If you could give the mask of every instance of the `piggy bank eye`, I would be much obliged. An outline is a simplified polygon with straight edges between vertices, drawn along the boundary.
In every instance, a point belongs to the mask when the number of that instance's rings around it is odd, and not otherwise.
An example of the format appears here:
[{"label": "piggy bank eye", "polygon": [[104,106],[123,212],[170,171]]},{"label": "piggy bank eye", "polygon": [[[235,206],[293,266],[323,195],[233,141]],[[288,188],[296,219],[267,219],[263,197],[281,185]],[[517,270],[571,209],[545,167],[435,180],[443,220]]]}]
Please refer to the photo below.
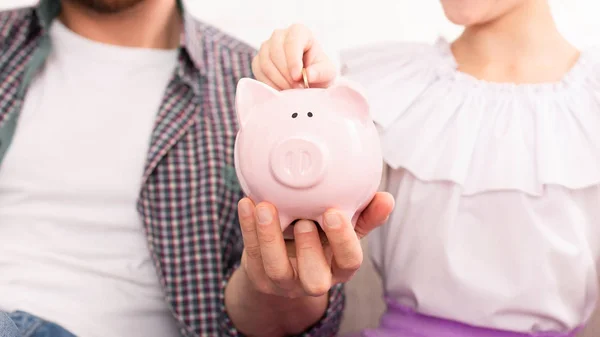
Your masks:
[{"label": "piggy bank eye", "polygon": [[308,112],[307,115],[309,117],[313,117],[313,113],[312,112]]},{"label": "piggy bank eye", "polygon": [[298,113],[293,113],[292,116],[292,118],[296,118],[298,115]]}]

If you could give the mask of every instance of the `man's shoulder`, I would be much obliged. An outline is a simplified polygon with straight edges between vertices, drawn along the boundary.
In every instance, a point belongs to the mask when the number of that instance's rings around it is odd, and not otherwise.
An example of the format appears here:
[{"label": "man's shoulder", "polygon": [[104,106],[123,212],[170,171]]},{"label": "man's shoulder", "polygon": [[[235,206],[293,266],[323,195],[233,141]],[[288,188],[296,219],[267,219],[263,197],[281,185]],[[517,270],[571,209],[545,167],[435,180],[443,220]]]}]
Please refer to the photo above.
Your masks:
[{"label": "man's shoulder", "polygon": [[32,7],[23,7],[19,8],[4,10],[0,10],[0,27],[5,28],[19,23],[23,23],[31,20],[34,10]]},{"label": "man's shoulder", "polygon": [[199,36],[207,39],[213,43],[215,47],[228,52],[240,54],[253,55],[256,53],[256,49],[249,44],[217,27],[207,23],[197,20],[195,22]]},{"label": "man's shoulder", "polygon": [[207,68],[209,73],[218,69],[227,72],[240,73],[235,75],[246,77],[251,76],[251,61],[257,51],[254,47],[238,38],[213,25],[194,18],[189,22],[186,23],[186,33],[188,42],[187,46],[195,61],[200,65]]},{"label": "man's shoulder", "polygon": [[26,8],[21,8],[6,10],[0,10],[0,42],[4,42],[8,39],[13,38],[17,38],[16,34],[26,28],[30,27],[31,21],[34,15],[34,9],[28,7]]}]

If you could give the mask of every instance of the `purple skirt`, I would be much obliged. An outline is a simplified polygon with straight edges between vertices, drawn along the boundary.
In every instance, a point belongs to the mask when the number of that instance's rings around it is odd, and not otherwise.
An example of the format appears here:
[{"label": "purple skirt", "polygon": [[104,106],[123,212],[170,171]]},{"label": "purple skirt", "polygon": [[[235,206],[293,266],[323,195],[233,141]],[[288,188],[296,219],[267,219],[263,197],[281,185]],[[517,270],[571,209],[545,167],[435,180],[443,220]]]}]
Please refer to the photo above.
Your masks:
[{"label": "purple skirt", "polygon": [[380,326],[375,329],[367,329],[360,332],[345,337],[575,337],[580,329],[566,333],[549,332],[531,333],[532,334],[498,330],[476,327],[443,319],[427,316],[417,313],[412,310],[398,304],[393,301],[387,300],[388,307],[386,312],[381,319]]}]

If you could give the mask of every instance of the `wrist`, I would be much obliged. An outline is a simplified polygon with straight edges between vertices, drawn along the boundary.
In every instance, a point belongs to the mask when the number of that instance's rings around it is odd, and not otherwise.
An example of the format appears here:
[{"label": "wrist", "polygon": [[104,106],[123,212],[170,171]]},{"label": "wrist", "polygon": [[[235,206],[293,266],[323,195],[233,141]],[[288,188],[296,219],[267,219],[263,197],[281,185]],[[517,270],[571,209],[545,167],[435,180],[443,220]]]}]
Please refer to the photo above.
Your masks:
[{"label": "wrist", "polygon": [[255,336],[280,336],[300,334],[322,318],[328,305],[328,294],[318,297],[305,296],[296,298],[290,298],[263,293],[258,291],[246,273],[243,267],[239,267],[232,275],[225,290],[225,307],[235,327],[246,335]]}]

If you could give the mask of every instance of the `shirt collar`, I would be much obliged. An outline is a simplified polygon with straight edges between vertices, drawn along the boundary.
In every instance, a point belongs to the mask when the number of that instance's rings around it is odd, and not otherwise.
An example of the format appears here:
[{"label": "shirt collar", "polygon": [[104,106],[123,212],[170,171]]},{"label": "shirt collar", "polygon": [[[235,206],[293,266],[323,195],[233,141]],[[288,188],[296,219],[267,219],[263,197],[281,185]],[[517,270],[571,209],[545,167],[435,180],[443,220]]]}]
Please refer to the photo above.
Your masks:
[{"label": "shirt collar", "polygon": [[[206,63],[203,57],[204,42],[199,23],[196,20],[185,8],[182,0],[176,0],[178,8],[182,12],[183,22],[183,28],[180,40],[180,47],[184,55],[180,57],[189,57],[197,69],[201,74],[205,74],[206,70]],[[36,9],[36,14],[43,33],[47,31],[52,22],[60,13],[61,7],[60,0],[40,0]]]}]

